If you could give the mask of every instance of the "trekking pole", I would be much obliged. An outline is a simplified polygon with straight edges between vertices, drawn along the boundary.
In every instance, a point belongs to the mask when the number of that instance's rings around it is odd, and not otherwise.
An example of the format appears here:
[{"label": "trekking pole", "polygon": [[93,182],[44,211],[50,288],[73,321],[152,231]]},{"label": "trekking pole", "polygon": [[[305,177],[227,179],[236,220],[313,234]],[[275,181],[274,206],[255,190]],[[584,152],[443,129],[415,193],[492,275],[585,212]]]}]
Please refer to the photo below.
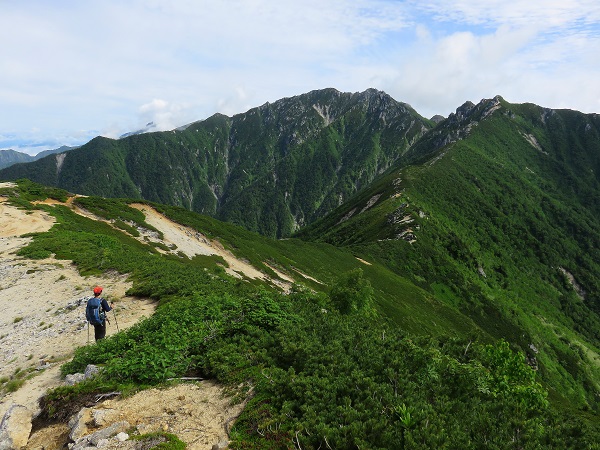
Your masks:
[{"label": "trekking pole", "polygon": [[88,336],[87,342],[89,345],[90,339],[90,326],[89,322],[87,322]]},{"label": "trekking pole", "polygon": [[117,332],[119,332],[119,328],[116,314],[115,310],[113,307],[113,312],[115,320],[116,328],[117,326]]}]

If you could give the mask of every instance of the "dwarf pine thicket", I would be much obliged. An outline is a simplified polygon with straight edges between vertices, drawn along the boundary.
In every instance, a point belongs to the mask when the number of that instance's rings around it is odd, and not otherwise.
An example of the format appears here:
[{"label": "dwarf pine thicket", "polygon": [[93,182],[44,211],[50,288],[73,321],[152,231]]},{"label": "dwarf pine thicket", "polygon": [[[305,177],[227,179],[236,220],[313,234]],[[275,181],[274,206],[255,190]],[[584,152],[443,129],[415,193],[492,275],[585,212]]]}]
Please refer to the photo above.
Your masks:
[{"label": "dwarf pine thicket", "polygon": [[[162,256],[153,246],[135,240],[123,230],[76,215],[66,207],[37,205],[28,202],[50,196],[65,199],[68,194],[21,181],[18,189],[4,189],[10,200],[24,207],[45,209],[58,219],[51,231],[34,235],[32,243],[19,254],[40,259],[54,253],[57,258],[73,260],[83,274],[110,270],[130,274],[134,284],[129,294],[150,297],[160,302],[156,313],[135,326],[98,343],[79,348],[73,359],[61,368],[64,374],[81,370],[88,362],[105,366],[101,377],[81,386],[56,389],[47,396],[44,415],[58,417],[65,406],[80,394],[117,389],[125,391],[163,383],[169,378],[191,375],[213,378],[238,389],[241,397],[252,386],[254,394],[232,432],[232,448],[414,448],[592,448],[600,439],[596,417],[552,401],[538,375],[524,361],[524,355],[476,325],[451,328],[460,316],[467,323],[469,318],[435,300],[377,264],[363,265],[351,254],[324,244],[305,243],[295,240],[273,242],[249,232],[177,208],[163,207],[174,218],[216,237],[254,263],[268,260],[284,267],[293,266],[328,282],[332,289],[318,283],[297,284],[289,295],[283,295],[261,282],[245,282],[226,275],[220,265],[209,257]],[[93,198],[85,203],[99,215],[118,219],[132,227],[143,226],[142,219],[125,201]],[[401,320],[381,313],[392,308],[389,290],[394,290],[411,307],[415,317],[403,327]],[[430,322],[439,318],[441,328],[419,327],[427,321],[418,313],[421,304]],[[410,304],[409,297],[419,300]]]}]

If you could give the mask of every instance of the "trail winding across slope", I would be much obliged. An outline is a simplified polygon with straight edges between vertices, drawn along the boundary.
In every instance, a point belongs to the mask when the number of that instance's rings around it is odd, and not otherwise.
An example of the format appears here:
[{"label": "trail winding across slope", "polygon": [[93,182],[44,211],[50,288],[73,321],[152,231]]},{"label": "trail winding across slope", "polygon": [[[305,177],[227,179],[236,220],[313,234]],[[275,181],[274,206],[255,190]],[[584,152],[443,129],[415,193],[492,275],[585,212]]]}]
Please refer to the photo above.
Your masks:
[{"label": "trail winding across slope", "polygon": [[[124,330],[153,313],[155,304],[148,299],[128,297],[125,292],[132,286],[126,275],[109,273],[101,276],[82,277],[72,262],[53,258],[31,260],[17,256],[16,252],[30,242],[31,238],[20,237],[28,233],[49,231],[55,222],[52,216],[42,211],[24,211],[6,203],[6,198],[0,197],[0,309],[3,313],[0,317],[0,379],[18,379],[17,374],[27,373],[23,385],[14,392],[5,393],[0,399],[0,419],[13,403],[23,405],[35,414],[39,411],[38,400],[47,390],[65,384],[60,377],[60,365],[71,358],[75,349],[93,340],[93,329],[88,339],[88,330],[85,319],[85,301],[94,286],[101,285],[107,298],[114,302],[120,330]],[[192,449],[206,449],[225,438],[225,428],[240,412],[244,405],[234,405],[217,384],[206,381],[160,390],[143,391],[128,399],[118,399],[102,401],[94,408],[106,414],[124,418],[143,432],[166,431],[177,434]],[[219,254],[228,262],[232,274],[254,278],[265,278],[264,274],[248,264],[237,259],[216,242],[210,242],[194,231],[176,224],[145,205],[141,205],[148,222],[164,233],[164,245],[174,244],[189,257],[198,254]],[[68,428],[66,424],[59,424],[36,431],[30,438],[27,449],[59,449],[66,443]],[[77,213],[96,220],[103,220],[77,207],[71,201],[66,204]],[[113,448],[130,448],[131,443],[124,442]],[[115,325],[109,325],[108,336],[117,331]],[[50,205],[60,202],[45,201]]]}]

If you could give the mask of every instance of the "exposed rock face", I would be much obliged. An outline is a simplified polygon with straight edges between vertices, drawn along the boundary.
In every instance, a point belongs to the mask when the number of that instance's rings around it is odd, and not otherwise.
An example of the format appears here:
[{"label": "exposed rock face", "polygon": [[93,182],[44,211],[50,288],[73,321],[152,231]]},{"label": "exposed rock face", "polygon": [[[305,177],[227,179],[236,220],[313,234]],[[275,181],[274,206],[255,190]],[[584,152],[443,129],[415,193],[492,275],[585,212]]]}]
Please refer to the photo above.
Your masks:
[{"label": "exposed rock face", "polygon": [[0,450],[11,450],[18,449],[25,446],[28,441],[32,426],[32,414],[30,410],[23,406],[14,404],[9,409],[4,416],[0,425]]},{"label": "exposed rock face", "polygon": [[88,431],[86,423],[91,421],[92,416],[90,408],[83,408],[75,415],[70,419],[68,425],[70,429],[69,437],[72,441],[76,442],[84,436]]},{"label": "exposed rock face", "polygon": [[82,437],[77,440],[72,448],[73,450],[84,449],[90,447],[100,447],[100,443],[107,441],[114,436],[121,435],[117,440],[122,443],[125,439],[121,440],[126,430],[131,427],[128,421],[121,421],[113,424],[108,427],[104,428],[93,433]]}]

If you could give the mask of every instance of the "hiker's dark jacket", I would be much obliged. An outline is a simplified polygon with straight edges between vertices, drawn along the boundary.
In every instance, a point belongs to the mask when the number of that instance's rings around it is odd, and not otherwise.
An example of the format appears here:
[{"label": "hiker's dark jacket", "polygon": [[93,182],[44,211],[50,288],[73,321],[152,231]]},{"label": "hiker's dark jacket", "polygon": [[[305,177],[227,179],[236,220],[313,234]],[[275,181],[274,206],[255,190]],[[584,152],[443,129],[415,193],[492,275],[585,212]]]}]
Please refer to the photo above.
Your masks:
[{"label": "hiker's dark jacket", "polygon": [[107,299],[101,298],[101,308],[106,312],[108,312],[112,310],[112,308],[111,308],[106,300]]}]

